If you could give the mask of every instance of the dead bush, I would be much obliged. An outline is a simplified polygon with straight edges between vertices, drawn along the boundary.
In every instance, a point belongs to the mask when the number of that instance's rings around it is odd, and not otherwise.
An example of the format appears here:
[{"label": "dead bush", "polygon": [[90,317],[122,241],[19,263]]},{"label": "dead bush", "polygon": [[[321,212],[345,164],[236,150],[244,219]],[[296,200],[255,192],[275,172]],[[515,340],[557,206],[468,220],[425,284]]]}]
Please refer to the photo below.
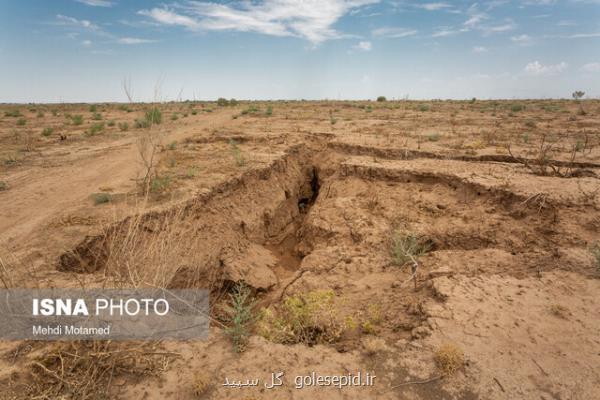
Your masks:
[{"label": "dead bush", "polygon": [[297,294],[285,298],[281,306],[262,309],[257,326],[259,334],[268,340],[278,343],[290,344],[301,343],[309,345],[337,342],[347,328],[344,316],[340,315],[336,305],[336,296],[332,290],[320,290]]},{"label": "dead bush", "polygon": [[434,355],[435,361],[443,376],[449,376],[454,373],[464,365],[464,354],[461,348],[454,344],[450,343],[445,343],[437,349]]},{"label": "dead bush", "polygon": [[160,351],[158,344],[147,342],[139,344],[127,342],[93,341],[76,341],[72,342],[48,345],[46,352],[36,358],[30,363],[29,372],[31,379],[24,390],[29,398],[50,399],[75,399],[79,400],[94,399],[108,399],[114,396],[111,392],[111,385],[117,377],[138,380],[142,377],[151,376],[157,376],[167,368],[170,362],[177,354]]}]

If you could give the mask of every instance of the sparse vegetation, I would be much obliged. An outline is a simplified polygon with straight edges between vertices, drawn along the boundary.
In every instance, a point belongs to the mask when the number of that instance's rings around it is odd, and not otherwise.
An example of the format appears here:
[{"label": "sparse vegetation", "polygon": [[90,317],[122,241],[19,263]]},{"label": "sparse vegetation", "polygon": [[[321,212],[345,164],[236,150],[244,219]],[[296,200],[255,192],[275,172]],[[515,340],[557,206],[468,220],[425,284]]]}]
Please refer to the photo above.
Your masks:
[{"label": "sparse vegetation", "polygon": [[157,125],[162,123],[162,114],[161,110],[157,107],[153,107],[145,113],[144,121],[146,122],[148,127],[153,125]]},{"label": "sparse vegetation", "polygon": [[8,184],[4,181],[0,181],[0,191],[4,191],[8,190]]},{"label": "sparse vegetation", "polygon": [[427,135],[427,137],[428,141],[433,142],[435,142],[439,141],[440,137],[441,137],[439,133],[431,133]]},{"label": "sparse vegetation", "polygon": [[578,114],[583,116],[587,114],[583,107],[581,100],[585,95],[585,92],[581,91],[576,91],[574,92],[573,92],[572,96],[579,105],[579,109]]},{"label": "sparse vegetation", "polygon": [[16,123],[17,126],[22,126],[26,125],[27,120],[24,118],[19,118]]},{"label": "sparse vegetation", "polygon": [[36,356],[28,366],[27,376],[30,383],[24,390],[25,398],[50,399],[72,399],[87,400],[108,399],[112,397],[111,386],[117,377],[126,377],[139,379],[142,377],[159,376],[173,358],[174,354],[161,351],[158,344],[154,342],[134,343],[130,342],[100,341],[86,341],[58,342],[48,345],[43,353]]},{"label": "sparse vegetation", "polygon": [[600,271],[600,242],[596,242],[591,246],[590,250],[595,260],[595,264],[598,271],[599,273]]},{"label": "sparse vegetation", "polygon": [[78,114],[79,115],[73,115],[71,118],[72,123],[77,126],[83,124],[83,116]]},{"label": "sparse vegetation", "polygon": [[246,162],[237,143],[233,138],[229,142],[230,148],[233,156],[235,160],[237,166],[240,167],[244,166]]},{"label": "sparse vegetation", "polygon": [[461,368],[464,364],[464,354],[461,348],[454,344],[450,343],[445,343],[436,350],[434,358],[437,365],[441,372],[443,376],[449,376],[453,374]]},{"label": "sparse vegetation", "polygon": [[430,246],[422,241],[418,236],[413,233],[405,233],[400,231],[396,231],[393,236],[392,239],[391,253],[393,264],[399,266],[403,266],[409,262],[416,263],[419,257],[423,256],[425,254],[430,250]]},{"label": "sparse vegetation", "polygon": [[330,290],[308,292],[286,297],[280,307],[262,309],[258,326],[258,331],[260,335],[273,342],[290,344],[299,343],[310,345],[322,343],[330,343],[338,341],[346,327],[345,319],[338,311],[336,304],[336,297],[334,292]]},{"label": "sparse vegetation", "polygon": [[160,193],[164,192],[170,187],[171,183],[171,178],[168,176],[155,176],[151,178],[150,183],[150,191],[153,193]]},{"label": "sparse vegetation", "polygon": [[568,319],[569,315],[569,310],[565,307],[559,304],[551,304],[549,308],[550,313],[555,316],[562,319]]},{"label": "sparse vegetation", "polygon": [[123,131],[128,131],[129,127],[129,124],[126,122],[121,122],[117,124],[120,131],[125,132]]},{"label": "sparse vegetation", "polygon": [[4,113],[6,117],[10,117],[17,118],[22,116],[21,112],[17,109],[13,109],[15,110],[9,110]]},{"label": "sparse vegetation", "polygon": [[98,205],[108,203],[111,201],[111,197],[110,193],[101,192],[99,193],[92,193],[91,197],[95,205]]},{"label": "sparse vegetation", "polygon": [[224,308],[226,328],[225,331],[232,342],[234,351],[240,353],[244,351],[251,332],[252,326],[256,321],[257,317],[254,312],[255,300],[253,299],[251,290],[247,285],[242,282],[238,282],[234,287],[232,293],[229,294],[229,302]]},{"label": "sparse vegetation", "polygon": [[104,123],[102,122],[98,123],[93,123],[86,132],[87,135],[90,136],[94,136],[98,134],[104,130]]},{"label": "sparse vegetation", "polygon": [[45,137],[47,137],[51,136],[54,131],[55,130],[51,127],[47,127],[43,129],[41,135]]}]

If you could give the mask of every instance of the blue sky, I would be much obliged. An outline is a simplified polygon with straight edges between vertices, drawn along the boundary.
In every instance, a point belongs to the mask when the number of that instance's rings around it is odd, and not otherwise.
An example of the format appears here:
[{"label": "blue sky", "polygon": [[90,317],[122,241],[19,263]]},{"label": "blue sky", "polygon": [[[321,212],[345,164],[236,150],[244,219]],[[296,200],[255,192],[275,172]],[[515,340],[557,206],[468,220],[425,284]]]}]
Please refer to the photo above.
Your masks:
[{"label": "blue sky", "polygon": [[190,1],[163,2],[124,0],[0,0],[0,102],[68,102],[127,101],[121,86],[124,78],[129,79],[135,101],[232,98],[249,99],[362,99],[384,95],[390,98],[510,98],[569,97],[574,90],[583,90],[591,97],[600,97],[600,0],[502,0],[480,1],[324,0]]}]

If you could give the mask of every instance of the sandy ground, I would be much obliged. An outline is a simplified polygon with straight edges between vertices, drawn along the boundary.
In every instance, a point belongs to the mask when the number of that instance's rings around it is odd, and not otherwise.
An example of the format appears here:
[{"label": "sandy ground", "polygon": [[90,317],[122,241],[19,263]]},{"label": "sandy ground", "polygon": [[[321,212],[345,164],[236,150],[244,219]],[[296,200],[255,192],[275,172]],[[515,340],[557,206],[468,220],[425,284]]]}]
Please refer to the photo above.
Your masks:
[{"label": "sandy ground", "polygon": [[[319,310],[328,319],[321,334],[339,322],[342,329],[333,338],[306,343],[280,343],[255,327],[243,353],[235,353],[225,332],[213,323],[208,341],[165,342],[161,348],[176,355],[155,370],[140,374],[121,371],[107,384],[99,381],[98,398],[147,399],[315,399],[397,399],[590,399],[600,385],[600,270],[592,250],[599,239],[600,103],[585,102],[586,115],[581,115],[578,104],[568,101],[433,102],[302,102],[246,103],[222,107],[212,103],[162,103],[163,123],[147,129],[134,126],[151,105],[99,105],[93,113],[88,105],[0,106],[0,253],[13,287],[71,287],[96,284],[118,265],[116,256],[95,260],[89,248],[115,252],[133,215],[151,232],[141,234],[129,256],[149,270],[161,264],[170,287],[208,287],[213,291],[216,319],[233,281],[246,281],[255,291],[258,307],[279,311],[287,297],[311,293],[332,293],[332,305]],[[54,351],[56,344],[1,342],[0,381],[4,398],[80,398],[51,376],[41,376],[31,363]],[[416,288],[409,264],[395,265],[390,254],[395,232],[413,232],[430,250],[419,259]],[[295,376],[358,373],[376,375],[373,386],[295,388]],[[144,172],[140,155],[140,137],[159,137],[155,173],[160,179],[145,202],[139,182]],[[444,375],[438,352],[448,344],[464,355],[457,370]],[[222,385],[225,380],[260,379],[257,387],[235,388]],[[263,386],[275,372],[284,372],[285,385],[270,390]],[[111,200],[103,204],[92,200],[96,193],[106,193]],[[100,112],[103,129],[90,135],[95,120]],[[168,243],[165,255],[153,253],[157,243]],[[82,125],[74,125],[68,115],[85,115]],[[21,118],[4,114],[18,108]],[[544,170],[534,162],[549,159]],[[54,127],[49,135],[40,134],[46,127]],[[69,254],[81,256],[75,263]]]}]

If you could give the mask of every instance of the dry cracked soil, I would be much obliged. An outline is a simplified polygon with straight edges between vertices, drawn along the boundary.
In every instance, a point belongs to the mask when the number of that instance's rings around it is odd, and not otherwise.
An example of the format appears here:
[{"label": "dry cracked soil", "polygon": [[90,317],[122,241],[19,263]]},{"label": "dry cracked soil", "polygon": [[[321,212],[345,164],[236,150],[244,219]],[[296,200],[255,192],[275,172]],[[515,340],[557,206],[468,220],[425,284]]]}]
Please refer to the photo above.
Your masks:
[{"label": "dry cracked soil", "polygon": [[[148,343],[0,342],[0,399],[480,399],[591,399],[598,396],[600,369],[600,101],[585,101],[586,114],[572,101],[528,101],[334,102],[243,102],[225,107],[209,102],[116,105],[100,103],[92,114],[88,105],[0,105],[0,250],[2,283],[9,287],[94,287],[115,282],[176,288],[205,288],[211,291],[212,319],[208,340]],[[227,304],[241,281],[251,294],[253,319],[240,352],[235,352],[227,331]],[[341,375],[360,372],[376,376],[373,386],[295,386],[296,375]],[[135,127],[149,107],[160,107],[163,123],[149,127]],[[260,379],[260,385],[241,388],[222,385],[225,380]],[[268,389],[262,385],[277,371],[284,371],[284,386]],[[14,109],[24,116],[25,124],[15,121]],[[79,125],[72,115],[85,116]]]}]

